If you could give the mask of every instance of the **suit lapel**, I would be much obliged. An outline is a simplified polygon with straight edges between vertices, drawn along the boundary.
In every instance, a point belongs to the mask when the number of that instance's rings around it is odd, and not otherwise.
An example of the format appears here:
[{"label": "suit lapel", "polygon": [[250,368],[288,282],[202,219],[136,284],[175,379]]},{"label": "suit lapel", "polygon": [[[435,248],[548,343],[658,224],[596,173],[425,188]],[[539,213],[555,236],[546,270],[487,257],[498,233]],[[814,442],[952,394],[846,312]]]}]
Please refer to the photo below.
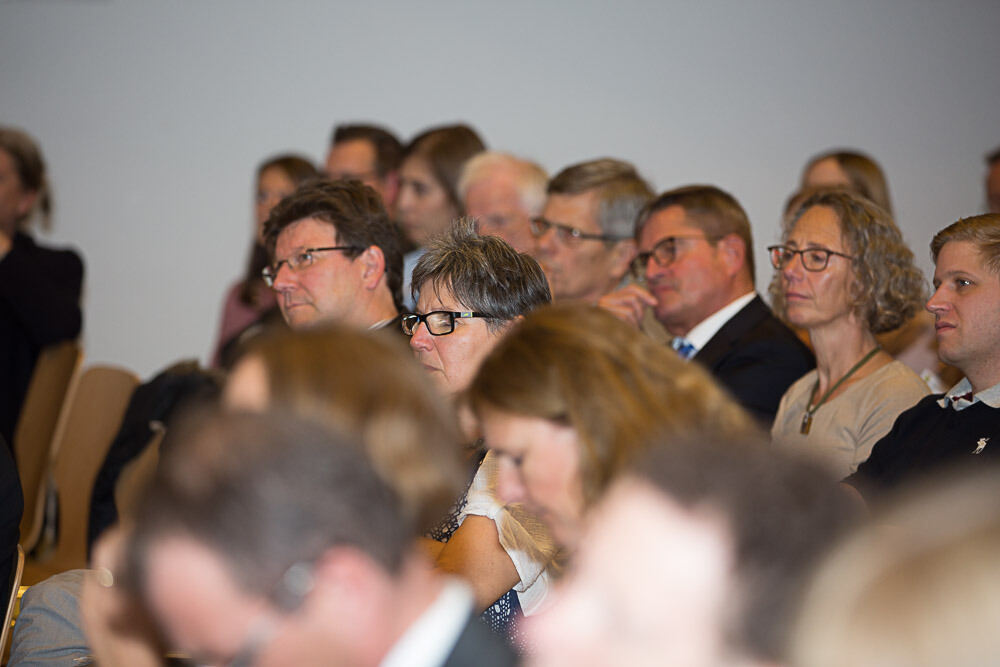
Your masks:
[{"label": "suit lapel", "polygon": [[757,294],[752,300],[724,324],[719,330],[693,358],[708,369],[713,369],[729,352],[733,346],[749,331],[759,324],[769,313],[768,308]]}]

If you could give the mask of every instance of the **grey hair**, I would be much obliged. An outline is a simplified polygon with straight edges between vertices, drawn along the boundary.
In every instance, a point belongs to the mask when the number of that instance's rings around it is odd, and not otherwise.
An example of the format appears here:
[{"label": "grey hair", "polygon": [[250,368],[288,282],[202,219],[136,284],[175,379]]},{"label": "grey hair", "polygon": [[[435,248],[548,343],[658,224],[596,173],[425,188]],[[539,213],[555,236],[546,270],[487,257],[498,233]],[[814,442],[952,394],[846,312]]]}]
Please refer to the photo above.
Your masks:
[{"label": "grey hair", "polygon": [[548,174],[541,166],[534,162],[519,158],[513,155],[496,151],[486,151],[475,156],[465,163],[458,184],[459,198],[464,202],[470,187],[475,183],[497,172],[507,172],[513,176],[520,203],[531,217],[538,215],[544,206],[548,179]]},{"label": "grey hair", "polygon": [[474,219],[462,217],[453,222],[449,229],[429,242],[426,251],[414,268],[411,287],[414,298],[426,285],[437,291],[448,290],[464,308],[493,315],[487,321],[488,330],[495,332],[504,328],[509,321],[551,301],[551,295],[547,280],[538,262],[525,253],[519,253],[503,240],[492,236],[481,236],[476,233]]},{"label": "grey hair", "polygon": [[576,195],[595,189],[599,200],[598,222],[604,234],[617,237],[624,240],[633,238],[636,220],[639,213],[654,195],[651,188],[630,163],[612,158],[600,158],[566,167],[551,180],[548,186],[548,194]]}]

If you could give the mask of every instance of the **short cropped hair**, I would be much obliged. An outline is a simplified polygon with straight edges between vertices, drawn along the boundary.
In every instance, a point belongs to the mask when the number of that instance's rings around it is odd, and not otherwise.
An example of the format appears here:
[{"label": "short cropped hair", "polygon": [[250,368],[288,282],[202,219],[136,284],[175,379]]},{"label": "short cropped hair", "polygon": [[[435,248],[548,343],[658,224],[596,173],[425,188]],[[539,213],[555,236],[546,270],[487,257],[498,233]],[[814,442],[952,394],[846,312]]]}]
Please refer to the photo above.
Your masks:
[{"label": "short cropped hair", "polygon": [[[42,228],[47,228],[50,224],[52,204],[45,163],[40,148],[31,136],[17,128],[0,126],[0,151],[6,152],[11,158],[21,186],[27,191],[37,193],[38,197],[36,207],[41,215]],[[23,227],[30,219],[35,210],[31,210],[17,219],[18,226]]]},{"label": "short cropped hair", "polygon": [[[854,258],[851,262],[854,278],[850,291],[856,314],[872,333],[882,333],[894,330],[912,318],[926,298],[926,288],[923,274],[914,262],[914,257],[889,213],[864,196],[848,189],[830,189],[817,191],[805,199],[794,214],[783,223],[782,240],[787,239],[795,225],[808,209],[818,206],[827,207],[835,213],[848,251]],[[786,303],[781,285],[780,271],[776,271],[770,286],[773,307],[780,315],[784,315]]]},{"label": "short cropped hair", "polygon": [[500,341],[483,363],[467,394],[475,411],[494,408],[511,414],[542,418],[574,428],[580,443],[580,472],[585,502],[590,506],[601,496],[612,478],[640,451],[650,433],[664,426],[677,433],[710,430],[730,438],[756,430],[757,425],[699,364],[685,363],[676,353],[600,307],[577,304],[556,304],[531,313]]},{"label": "short cropped hair", "polygon": [[358,249],[344,253],[353,260],[371,245],[381,249],[385,260],[385,270],[388,287],[398,310],[402,302],[402,252],[398,232],[390,220],[380,197],[374,189],[355,180],[331,181],[320,179],[301,186],[273,208],[264,228],[265,242],[269,256],[273,262],[277,239],[285,228],[305,218],[314,218],[331,224],[336,230],[338,243],[353,246]]},{"label": "short cropped hair", "polygon": [[679,438],[669,430],[656,434],[627,472],[629,477],[645,483],[688,510],[722,520],[732,543],[735,591],[724,630],[728,646],[764,662],[781,663],[789,625],[795,613],[800,595],[811,571],[831,543],[859,520],[857,508],[826,470],[814,462],[785,452],[775,452],[765,439],[739,439],[724,441],[712,435]]},{"label": "short cropped hair", "polygon": [[415,157],[423,159],[430,168],[435,178],[445,191],[451,204],[459,211],[464,211],[458,192],[458,181],[465,163],[475,155],[485,150],[486,146],[474,129],[465,124],[458,124],[431,128],[415,136],[404,149],[403,160]]},{"label": "short cropped hair", "polygon": [[826,159],[833,159],[844,172],[850,182],[849,189],[859,193],[892,214],[892,208],[888,185],[883,171],[877,162],[872,157],[857,151],[840,149],[822,153],[811,158],[803,171],[803,177],[817,163]]},{"label": "short cropped hair", "polygon": [[417,533],[402,508],[400,497],[381,479],[364,455],[364,450],[348,436],[291,415],[274,413],[259,415],[214,415],[187,427],[163,451],[159,468],[139,507],[129,552],[131,583],[144,591],[149,554],[163,538],[190,538],[218,553],[234,578],[248,592],[271,596],[293,564],[313,565],[330,547],[350,546],[360,550],[389,572],[398,572]]},{"label": "short cropped hair", "polygon": [[512,320],[537,307],[552,302],[547,280],[537,261],[526,253],[519,253],[499,237],[477,235],[473,219],[461,218],[454,222],[443,235],[433,238],[414,268],[412,286],[414,297],[428,285],[436,291],[448,290],[466,309],[488,313],[493,316],[485,321],[489,330],[495,332],[501,330]]},{"label": "short cropped hair", "polygon": [[747,214],[734,196],[716,186],[697,184],[673,189],[660,194],[646,205],[637,217],[635,235],[637,240],[643,229],[652,215],[671,206],[680,206],[694,224],[704,232],[707,240],[713,245],[726,236],[734,234],[741,239],[745,248],[746,266],[752,281],[755,275],[755,267],[751,226]]},{"label": "short cropped hair", "polygon": [[1000,276],[1000,214],[994,213],[989,213],[960,219],[937,233],[930,244],[932,258],[936,263],[941,250],[945,244],[954,241],[961,241],[973,243],[977,248],[985,264],[995,275]]},{"label": "short cropped hair", "polygon": [[515,185],[521,205],[532,215],[538,215],[544,207],[548,177],[546,172],[539,164],[504,153],[493,151],[485,151],[470,159],[464,166],[458,184],[458,193],[463,202],[467,197],[468,190],[474,184],[496,172],[511,174],[514,178]]},{"label": "short cropped hair", "polygon": [[358,140],[368,141],[373,146],[375,153],[375,169],[378,177],[383,178],[391,172],[398,170],[401,164],[403,155],[403,146],[397,137],[385,128],[376,125],[362,124],[340,124],[334,128],[331,138],[331,146],[344,142]]},{"label": "short cropped hair", "polygon": [[639,212],[654,195],[649,185],[639,174],[633,165],[627,162],[611,158],[601,158],[572,165],[563,169],[549,182],[547,190],[549,195],[576,195],[596,190],[599,203],[598,222],[603,234],[623,239],[631,239],[634,235],[636,218]]}]

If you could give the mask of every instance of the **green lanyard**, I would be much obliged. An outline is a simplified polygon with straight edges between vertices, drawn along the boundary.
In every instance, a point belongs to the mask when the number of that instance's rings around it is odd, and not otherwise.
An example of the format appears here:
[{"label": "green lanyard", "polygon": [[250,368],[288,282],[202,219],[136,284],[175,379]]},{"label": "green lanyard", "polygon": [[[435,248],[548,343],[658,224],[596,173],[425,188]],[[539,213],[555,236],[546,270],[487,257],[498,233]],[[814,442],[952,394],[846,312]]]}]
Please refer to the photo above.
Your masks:
[{"label": "green lanyard", "polygon": [[[807,405],[801,424],[800,431],[801,434],[808,435],[810,431],[813,415],[843,383],[863,366],[880,351],[880,347],[876,346],[858,362],[844,375],[822,396],[818,402],[813,405]],[[818,377],[809,397],[814,397],[819,385]]]}]

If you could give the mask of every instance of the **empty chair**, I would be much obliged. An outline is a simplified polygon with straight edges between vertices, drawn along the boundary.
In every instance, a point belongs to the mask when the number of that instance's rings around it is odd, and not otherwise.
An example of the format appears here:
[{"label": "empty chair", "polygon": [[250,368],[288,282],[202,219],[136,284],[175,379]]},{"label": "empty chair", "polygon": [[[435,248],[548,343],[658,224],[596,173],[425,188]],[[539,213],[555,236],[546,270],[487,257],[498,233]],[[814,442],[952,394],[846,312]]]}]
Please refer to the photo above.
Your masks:
[{"label": "empty chair", "polygon": [[40,536],[43,522],[45,489],[44,483],[51,458],[55,432],[61,410],[65,404],[71,382],[79,367],[82,356],[81,346],[75,341],[67,341],[43,349],[39,355],[19,418],[12,445],[24,496],[24,511],[20,526],[21,544],[28,552],[32,549]]},{"label": "empty chair", "polygon": [[113,438],[118,431],[131,394],[139,383],[139,378],[128,370],[105,366],[94,366],[84,371],[75,387],[66,412],[57,429],[52,462],[52,477],[56,488],[59,511],[58,537],[54,553],[42,563],[27,562],[24,579],[29,586],[56,572],[87,566],[86,541],[91,492],[95,478]]}]

